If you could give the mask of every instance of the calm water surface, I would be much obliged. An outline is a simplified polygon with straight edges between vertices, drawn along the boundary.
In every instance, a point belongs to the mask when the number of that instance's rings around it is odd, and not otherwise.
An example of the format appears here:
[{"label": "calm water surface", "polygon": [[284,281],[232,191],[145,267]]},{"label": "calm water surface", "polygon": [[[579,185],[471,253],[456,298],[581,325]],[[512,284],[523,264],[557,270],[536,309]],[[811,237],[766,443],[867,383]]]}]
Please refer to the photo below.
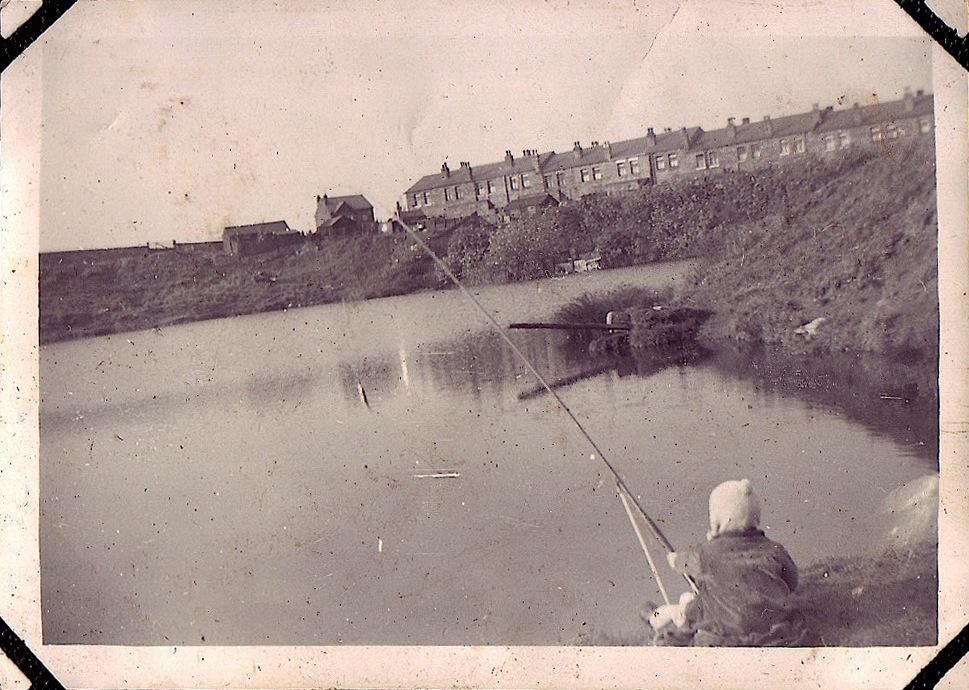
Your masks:
[{"label": "calm water surface", "polygon": [[[458,292],[446,292],[243,317],[44,346],[41,356],[41,554],[45,641],[52,643],[163,644],[570,644],[592,635],[603,639],[637,634],[642,603],[660,599],[608,475],[549,396],[530,394],[536,383]],[[609,366],[581,354],[556,332],[517,332],[513,337],[549,378],[573,380],[559,390],[676,545],[700,541],[706,530],[706,495],[721,480],[749,476],[765,498],[764,523],[800,563],[867,547],[878,503],[894,487],[933,470],[924,451],[852,419],[837,407],[767,389],[714,361],[688,366]],[[672,264],[479,290],[480,297],[502,322],[540,318],[582,292],[633,282],[661,284],[681,279],[688,266]]]}]

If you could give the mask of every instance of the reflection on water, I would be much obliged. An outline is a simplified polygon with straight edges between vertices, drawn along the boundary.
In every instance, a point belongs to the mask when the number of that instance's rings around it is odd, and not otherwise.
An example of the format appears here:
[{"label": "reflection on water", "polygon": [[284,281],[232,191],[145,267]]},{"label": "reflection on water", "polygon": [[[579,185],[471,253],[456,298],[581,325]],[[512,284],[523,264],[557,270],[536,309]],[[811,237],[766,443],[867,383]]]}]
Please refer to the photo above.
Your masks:
[{"label": "reflection on water", "polygon": [[[351,309],[319,307],[48,346],[42,350],[41,551],[45,641],[51,642],[149,644],[571,644],[591,628],[619,637],[639,628],[638,607],[659,597],[605,470],[549,396],[540,394],[527,370],[455,293],[431,293],[358,304]],[[559,333],[535,330],[511,335],[586,426],[675,545],[703,539],[707,493],[718,481],[748,475],[764,495],[767,530],[801,562],[860,550],[869,543],[871,514],[884,494],[935,466],[924,427],[914,421],[899,432],[896,400],[869,400],[857,381],[850,396],[805,367],[787,375],[780,365],[727,357],[592,359]],[[482,290],[481,299],[507,321],[540,317],[594,284],[584,281],[544,281]],[[654,267],[595,278],[672,281],[677,270]]]}]

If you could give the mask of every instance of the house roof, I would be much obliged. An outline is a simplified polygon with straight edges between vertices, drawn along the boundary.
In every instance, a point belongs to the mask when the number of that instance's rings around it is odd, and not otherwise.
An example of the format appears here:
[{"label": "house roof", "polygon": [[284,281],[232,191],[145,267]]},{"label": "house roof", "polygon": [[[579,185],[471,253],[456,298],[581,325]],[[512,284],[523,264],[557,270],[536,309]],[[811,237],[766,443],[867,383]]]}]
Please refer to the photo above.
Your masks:
[{"label": "house roof", "polygon": [[547,159],[555,153],[549,152],[543,154],[514,158],[510,162],[506,160],[490,163],[486,163],[472,168],[463,166],[457,169],[425,176],[421,178],[404,193],[411,193],[466,183],[476,180],[483,180],[492,179],[503,176],[532,172],[538,173],[544,159]]},{"label": "house roof", "polygon": [[233,236],[247,234],[285,234],[292,233],[297,231],[290,228],[284,219],[279,221],[267,222],[254,224],[235,226],[229,226],[224,229],[224,236]]},{"label": "house roof", "polygon": [[336,211],[341,205],[345,205],[351,209],[356,211],[367,210],[372,210],[374,206],[362,195],[357,194],[353,195],[333,196],[324,195],[317,200],[324,202],[327,208],[332,212]]},{"label": "house roof", "polygon": [[324,221],[321,227],[335,227],[338,225],[342,225],[347,224],[356,225],[356,222],[349,216],[340,215],[335,217],[330,218]]},{"label": "house roof", "polygon": [[826,132],[896,120],[934,114],[934,99],[932,94],[927,95],[913,96],[911,100],[903,99],[897,101],[859,106],[832,112],[817,129],[821,132]]},{"label": "house roof", "polygon": [[551,204],[556,206],[558,202],[554,197],[547,193],[524,197],[510,201],[503,209],[509,211],[521,210],[527,208]]},{"label": "house roof", "polygon": [[855,108],[836,110],[830,107],[708,131],[695,127],[657,133],[652,144],[648,136],[590,146],[559,153],[553,151],[474,166],[462,166],[458,169],[424,176],[406,190],[407,194],[527,172],[547,173],[647,154],[688,150],[704,150],[720,148],[734,144],[764,141],[816,131],[828,131],[933,113],[933,96],[920,94],[894,101]]},{"label": "house roof", "polygon": [[702,130],[697,126],[669,132],[662,132],[655,135],[655,144],[649,145],[649,136],[593,145],[559,153],[552,151],[516,158],[467,167],[463,166],[457,169],[424,176],[406,190],[408,194],[476,181],[482,181],[504,176],[532,172],[545,173],[608,162],[612,160],[647,154],[651,152],[669,151],[688,148]]}]

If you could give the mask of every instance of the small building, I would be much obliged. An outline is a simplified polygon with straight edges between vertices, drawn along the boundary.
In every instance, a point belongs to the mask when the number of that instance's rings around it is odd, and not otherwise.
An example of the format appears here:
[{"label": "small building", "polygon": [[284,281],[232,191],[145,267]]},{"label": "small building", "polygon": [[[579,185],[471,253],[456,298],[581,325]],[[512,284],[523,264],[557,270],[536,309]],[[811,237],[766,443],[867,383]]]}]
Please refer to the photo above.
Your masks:
[{"label": "small building", "polygon": [[315,217],[317,233],[328,234],[334,232],[342,233],[357,231],[373,231],[376,226],[373,206],[362,194],[329,197],[326,193],[317,197],[317,207]]},{"label": "small building", "polygon": [[225,227],[223,234],[223,248],[226,253],[236,256],[246,256],[282,248],[296,246],[303,242],[303,235],[298,231],[291,229],[285,220],[271,222]]},{"label": "small building", "polygon": [[509,223],[511,219],[537,215],[547,208],[559,205],[559,201],[550,194],[546,193],[517,199],[510,202],[501,209],[501,220]]}]

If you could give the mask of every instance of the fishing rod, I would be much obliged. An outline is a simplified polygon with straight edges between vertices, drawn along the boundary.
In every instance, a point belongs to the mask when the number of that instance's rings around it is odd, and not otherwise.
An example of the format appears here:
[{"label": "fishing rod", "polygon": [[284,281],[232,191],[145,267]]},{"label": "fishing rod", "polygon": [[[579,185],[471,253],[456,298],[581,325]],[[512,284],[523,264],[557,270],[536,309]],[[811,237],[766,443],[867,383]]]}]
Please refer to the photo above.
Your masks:
[{"label": "fishing rod", "polygon": [[[617,489],[626,509],[657,582],[664,597],[668,601],[654,564],[623,494],[629,498],[649,528],[651,533],[668,553],[675,550],[670,542],[658,526],[645,510],[636,496],[629,488],[621,475],[568,406],[526,356],[507,335],[494,317],[462,283],[447,265],[407,223],[400,221],[402,227],[432,259],[444,273],[481,312],[495,328],[499,335],[565,412],[576,426],[595,452],[590,459],[599,458],[606,466],[616,481]],[[692,589],[697,592],[697,585],[689,575],[681,573]]]}]

